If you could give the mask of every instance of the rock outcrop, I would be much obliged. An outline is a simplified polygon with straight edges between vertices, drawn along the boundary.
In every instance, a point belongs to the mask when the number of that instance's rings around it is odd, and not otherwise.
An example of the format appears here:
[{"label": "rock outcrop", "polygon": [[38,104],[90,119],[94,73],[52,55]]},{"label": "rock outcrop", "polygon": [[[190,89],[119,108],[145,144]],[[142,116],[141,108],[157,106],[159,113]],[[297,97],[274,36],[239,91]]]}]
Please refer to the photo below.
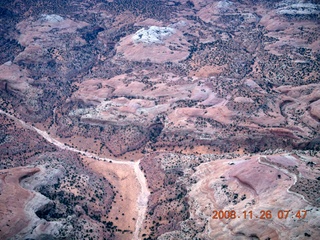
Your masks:
[{"label": "rock outcrop", "polygon": [[21,187],[20,182],[23,178],[26,178],[40,171],[39,168],[18,167],[0,171],[1,186],[0,199],[0,209],[1,215],[7,217],[1,217],[0,228],[0,239],[28,239],[26,238],[40,239],[44,237],[54,239],[58,238],[59,232],[62,228],[62,222],[54,221],[49,222],[44,219],[40,219],[35,213],[40,210],[50,203],[49,199],[39,193],[29,190],[27,190]]}]

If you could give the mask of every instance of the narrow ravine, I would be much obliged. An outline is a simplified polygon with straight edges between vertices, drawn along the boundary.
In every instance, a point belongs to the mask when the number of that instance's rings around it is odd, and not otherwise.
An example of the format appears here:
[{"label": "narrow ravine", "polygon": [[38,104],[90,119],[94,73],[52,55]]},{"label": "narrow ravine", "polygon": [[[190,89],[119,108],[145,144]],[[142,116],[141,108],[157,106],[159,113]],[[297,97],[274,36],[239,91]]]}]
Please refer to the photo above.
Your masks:
[{"label": "narrow ravine", "polygon": [[131,166],[134,170],[137,179],[140,185],[140,193],[137,200],[137,211],[138,211],[136,223],[135,230],[133,234],[133,240],[139,240],[139,234],[143,225],[147,209],[148,200],[150,193],[147,185],[147,181],[145,176],[143,172],[140,168],[140,160],[134,162],[128,161],[116,160],[108,158],[99,157],[99,156],[93,153],[86,152],[72,147],[67,146],[63,143],[59,141],[51,136],[46,132],[28,124],[12,115],[7,113],[0,109],[0,114],[4,114],[10,118],[14,120],[19,121],[23,126],[27,128],[35,131],[45,139],[49,142],[62,149],[71,151],[82,154],[95,160],[106,161],[111,162],[115,164],[122,164]]}]

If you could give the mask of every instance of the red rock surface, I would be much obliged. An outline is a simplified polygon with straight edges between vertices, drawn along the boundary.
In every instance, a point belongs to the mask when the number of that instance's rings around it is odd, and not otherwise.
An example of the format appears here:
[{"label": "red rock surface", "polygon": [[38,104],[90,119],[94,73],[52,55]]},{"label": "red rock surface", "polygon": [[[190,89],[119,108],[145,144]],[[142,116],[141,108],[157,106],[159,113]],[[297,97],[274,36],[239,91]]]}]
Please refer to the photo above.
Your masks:
[{"label": "red rock surface", "polygon": [[[210,239],[246,239],[253,237],[260,239],[305,239],[309,234],[312,239],[319,239],[319,191],[312,191],[319,188],[319,180],[315,180],[318,175],[319,167],[312,167],[307,162],[313,162],[315,166],[319,166],[319,157],[306,156],[301,153],[297,155],[286,154],[270,155],[265,156],[259,155],[234,159],[223,159],[212,162],[201,164],[192,177],[198,182],[192,186],[188,195],[190,204],[190,219],[195,225],[187,227],[189,219],[184,223],[178,239],[184,239],[188,237]],[[236,214],[236,219],[221,218],[213,219],[213,210],[220,211],[229,211],[234,210]],[[280,210],[290,210],[289,214],[287,219],[279,219],[278,214]],[[295,214],[300,210],[307,210],[307,215],[305,219],[299,219]],[[262,211],[271,211],[272,216],[264,219]],[[311,184],[299,184],[299,179],[308,179]],[[252,220],[249,214],[244,216],[244,211],[253,211]],[[203,232],[196,232],[197,226],[202,226]]]},{"label": "red rock surface", "polygon": [[2,216],[0,223],[0,239],[8,239],[13,237],[17,234],[26,229],[32,220],[32,214],[35,215],[34,213],[27,213],[27,205],[31,203],[35,195],[34,193],[25,189],[20,186],[20,182],[22,178],[29,176],[34,174],[41,170],[38,168],[30,168],[21,167],[17,168],[13,168],[9,170],[0,170],[0,190],[1,188],[0,197],[0,211]]}]

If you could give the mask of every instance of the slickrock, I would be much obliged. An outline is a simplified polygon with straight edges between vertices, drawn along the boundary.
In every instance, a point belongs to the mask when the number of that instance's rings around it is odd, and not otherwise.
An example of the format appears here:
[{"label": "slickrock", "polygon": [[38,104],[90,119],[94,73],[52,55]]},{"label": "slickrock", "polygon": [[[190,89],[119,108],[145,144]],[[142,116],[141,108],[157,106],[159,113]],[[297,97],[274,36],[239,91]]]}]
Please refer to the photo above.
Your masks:
[{"label": "slickrock", "polygon": [[0,224],[0,239],[40,238],[46,236],[50,236],[54,237],[57,236],[62,226],[62,224],[58,222],[48,222],[44,219],[40,219],[35,213],[50,202],[50,200],[39,193],[21,188],[20,182],[22,179],[32,175],[40,171],[40,168],[17,167],[19,168],[12,168],[8,170],[0,170],[1,183],[0,204],[1,219]]},{"label": "slickrock", "polygon": [[[228,160],[220,160],[200,165],[194,175],[198,182],[193,186],[189,195],[191,204],[190,208],[191,212],[190,219],[204,224],[205,228],[203,232],[196,234],[197,237],[215,239],[246,239],[250,237],[255,237],[261,239],[281,239],[288,238],[293,239],[304,238],[306,233],[315,239],[319,238],[319,217],[320,211],[319,192],[312,192],[312,189],[316,189],[320,186],[316,179],[320,161],[318,157],[314,157],[299,155],[284,154],[280,155],[257,156]],[[213,220],[213,211],[231,211],[233,209],[236,213],[235,219],[218,218]],[[278,211],[289,210],[289,216],[285,219],[281,219],[282,215],[278,216]],[[296,216],[297,212],[307,210],[307,217],[303,219]],[[310,185],[298,184],[301,179],[309,179]],[[268,218],[262,216],[266,211],[271,211],[272,216]],[[318,167],[310,167],[309,162],[313,162]],[[252,210],[252,216],[247,215]]]}]

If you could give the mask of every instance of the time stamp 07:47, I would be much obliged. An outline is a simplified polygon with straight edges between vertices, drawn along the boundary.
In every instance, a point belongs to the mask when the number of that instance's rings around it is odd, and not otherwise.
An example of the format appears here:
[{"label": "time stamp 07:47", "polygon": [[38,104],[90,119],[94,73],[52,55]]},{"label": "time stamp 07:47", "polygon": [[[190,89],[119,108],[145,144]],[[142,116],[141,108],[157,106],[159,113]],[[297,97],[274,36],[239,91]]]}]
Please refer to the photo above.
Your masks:
[{"label": "time stamp 07:47", "polygon": [[300,219],[305,219],[307,216],[307,210],[299,210],[295,211],[289,210],[278,210],[277,212],[273,212],[270,210],[261,210],[260,212],[254,213],[252,210],[248,211],[243,211],[238,213],[234,210],[214,210],[213,212],[212,219],[265,219],[274,219],[272,218],[285,219],[291,218]]}]

